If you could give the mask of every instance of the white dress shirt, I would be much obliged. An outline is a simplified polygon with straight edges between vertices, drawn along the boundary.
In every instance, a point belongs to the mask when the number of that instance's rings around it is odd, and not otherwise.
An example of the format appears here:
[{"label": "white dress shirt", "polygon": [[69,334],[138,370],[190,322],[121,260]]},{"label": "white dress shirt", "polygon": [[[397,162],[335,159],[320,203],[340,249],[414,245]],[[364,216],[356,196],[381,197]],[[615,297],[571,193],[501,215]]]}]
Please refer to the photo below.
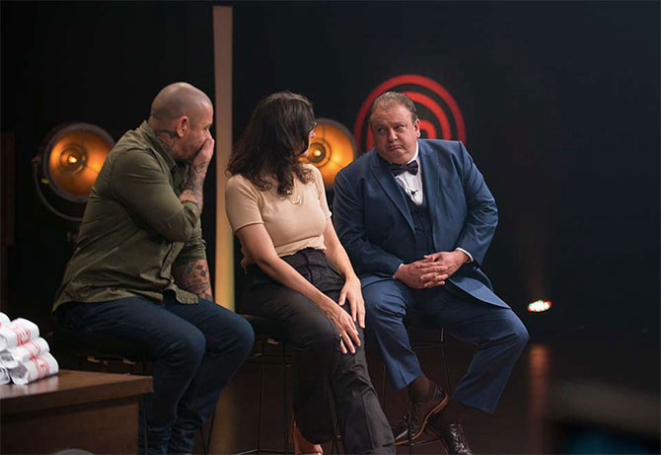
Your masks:
[{"label": "white dress shirt", "polygon": [[[410,198],[415,205],[421,206],[423,202],[423,195],[422,172],[423,172],[420,161],[418,161],[418,173],[415,175],[409,172],[403,172],[394,177],[399,185]],[[407,164],[417,160],[419,153],[419,147],[416,141],[416,151],[413,157]]]}]

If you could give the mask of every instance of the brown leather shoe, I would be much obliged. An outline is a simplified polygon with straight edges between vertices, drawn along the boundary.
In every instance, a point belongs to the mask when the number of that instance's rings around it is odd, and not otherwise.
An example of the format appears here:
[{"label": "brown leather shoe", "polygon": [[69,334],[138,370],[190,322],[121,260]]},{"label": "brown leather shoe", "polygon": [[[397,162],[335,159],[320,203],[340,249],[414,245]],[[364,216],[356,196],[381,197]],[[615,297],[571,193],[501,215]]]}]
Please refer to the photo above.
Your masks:
[{"label": "brown leather shoe", "polygon": [[[395,444],[400,445],[416,439],[422,435],[428,420],[432,415],[441,411],[447,404],[450,399],[440,386],[435,385],[435,390],[432,399],[427,402],[422,403],[409,401],[408,406],[408,412],[398,424],[393,429],[393,434],[395,438]],[[409,439],[409,424],[411,436]]]},{"label": "brown leather shoe", "polygon": [[426,428],[428,432],[437,437],[442,441],[449,455],[474,455],[474,452],[470,448],[462,426],[460,423],[441,424],[438,418],[430,419]]}]

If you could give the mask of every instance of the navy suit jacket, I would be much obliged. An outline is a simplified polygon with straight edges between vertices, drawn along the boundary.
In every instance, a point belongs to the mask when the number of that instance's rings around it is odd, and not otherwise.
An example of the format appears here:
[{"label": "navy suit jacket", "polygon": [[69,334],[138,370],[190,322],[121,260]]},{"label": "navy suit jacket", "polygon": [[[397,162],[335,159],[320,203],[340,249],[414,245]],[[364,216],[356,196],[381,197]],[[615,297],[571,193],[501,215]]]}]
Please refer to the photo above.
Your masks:
[{"label": "navy suit jacket", "polygon": [[[462,143],[455,141],[420,139],[418,143],[423,185],[423,196],[428,203],[433,229],[433,242],[436,251],[452,251],[459,247],[469,252],[475,260],[464,265],[448,280],[479,300],[502,307],[509,307],[493,291],[489,279],[480,269],[498,222],[498,216],[495,201],[482,176]],[[336,230],[364,286],[392,277],[399,265],[420,259],[409,257],[415,249],[414,225],[405,195],[400,189],[386,161],[373,149],[343,169],[335,178],[333,216]]]}]

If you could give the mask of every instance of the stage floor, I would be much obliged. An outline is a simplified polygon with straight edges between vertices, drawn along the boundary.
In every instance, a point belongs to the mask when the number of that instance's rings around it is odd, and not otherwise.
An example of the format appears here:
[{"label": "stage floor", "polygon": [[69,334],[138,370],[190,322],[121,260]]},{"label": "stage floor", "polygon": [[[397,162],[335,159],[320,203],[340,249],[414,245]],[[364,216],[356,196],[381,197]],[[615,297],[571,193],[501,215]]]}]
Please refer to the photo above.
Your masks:
[{"label": "stage floor", "polygon": [[[618,443],[616,453],[658,453],[658,446],[650,452],[644,452],[649,445],[637,445],[651,429],[658,437],[659,421],[659,348],[658,335],[625,336],[616,331],[598,334],[577,330],[559,335],[531,334],[531,341],[514,370],[494,416],[475,413],[468,417],[464,426],[473,450],[479,454],[601,453]],[[264,454],[283,449],[281,368],[276,365],[245,364],[226,389],[218,405],[211,441],[211,453],[235,453],[256,448],[258,431],[260,368],[264,368],[264,389],[260,446]],[[474,348],[450,337],[445,341],[452,386],[456,386],[466,369]],[[420,350],[419,356],[426,374],[444,385],[439,347]],[[395,392],[386,384],[386,415],[393,424],[405,413],[405,392]],[[380,395],[384,368],[377,355],[368,348],[368,360],[373,381]],[[411,448],[413,454],[442,454],[446,452],[440,442]],[[432,341],[436,339],[436,333],[419,332],[412,335],[416,339]],[[398,447],[398,454],[409,453],[408,447]],[[326,453],[330,453],[330,445],[324,445]]]}]

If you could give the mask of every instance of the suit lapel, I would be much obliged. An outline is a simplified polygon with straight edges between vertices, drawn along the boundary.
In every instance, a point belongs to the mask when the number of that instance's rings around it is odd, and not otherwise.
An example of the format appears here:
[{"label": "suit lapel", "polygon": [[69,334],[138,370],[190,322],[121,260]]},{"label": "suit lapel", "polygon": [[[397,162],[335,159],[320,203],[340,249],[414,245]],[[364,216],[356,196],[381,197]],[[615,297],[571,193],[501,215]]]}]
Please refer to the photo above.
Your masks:
[{"label": "suit lapel", "polygon": [[386,161],[380,158],[376,151],[374,151],[372,158],[371,170],[375,178],[387,195],[402,214],[406,220],[412,231],[414,228],[412,217],[403,193],[400,189]]},{"label": "suit lapel", "polygon": [[438,205],[439,201],[440,169],[440,163],[438,160],[438,155],[429,150],[424,142],[419,141],[419,158],[421,163],[423,186],[423,194],[427,202],[433,220],[435,218],[439,209]]},{"label": "suit lapel", "polygon": [[423,196],[426,200],[432,225],[435,227],[433,234],[433,241],[435,249],[439,250],[440,241],[439,234],[440,236],[439,228],[441,225],[439,222],[440,212],[445,204],[444,197],[440,190],[441,178],[441,166],[437,154],[430,150],[423,141],[419,141],[419,159],[421,163],[423,186]]}]

